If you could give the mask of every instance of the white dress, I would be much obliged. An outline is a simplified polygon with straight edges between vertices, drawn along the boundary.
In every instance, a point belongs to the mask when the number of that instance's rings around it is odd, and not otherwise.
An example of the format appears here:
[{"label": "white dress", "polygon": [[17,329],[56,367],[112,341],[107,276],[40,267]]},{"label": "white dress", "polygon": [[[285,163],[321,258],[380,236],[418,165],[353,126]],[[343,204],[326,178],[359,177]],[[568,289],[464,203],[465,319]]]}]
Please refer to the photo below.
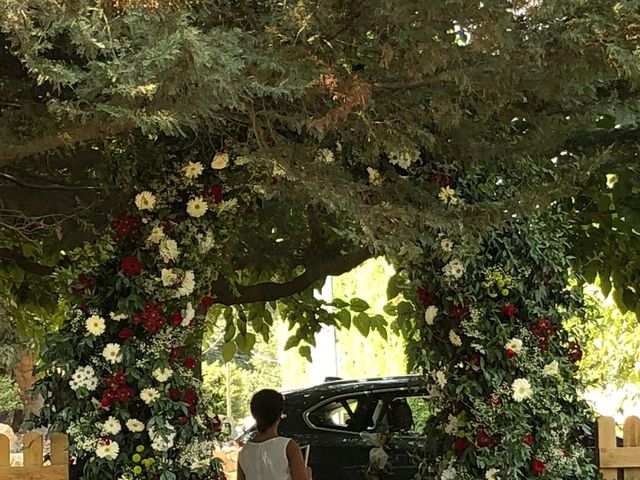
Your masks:
[{"label": "white dress", "polygon": [[247,480],[291,480],[291,475],[288,460],[286,453],[286,448],[291,439],[283,437],[276,437],[259,443],[248,441],[239,454],[238,460]]}]

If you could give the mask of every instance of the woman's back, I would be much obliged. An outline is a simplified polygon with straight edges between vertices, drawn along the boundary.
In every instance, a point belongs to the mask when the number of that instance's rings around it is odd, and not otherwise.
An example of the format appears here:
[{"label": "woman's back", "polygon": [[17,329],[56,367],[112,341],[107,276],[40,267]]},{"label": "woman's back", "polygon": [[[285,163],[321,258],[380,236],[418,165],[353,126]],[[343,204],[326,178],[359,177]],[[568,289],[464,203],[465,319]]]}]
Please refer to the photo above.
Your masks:
[{"label": "woman's back", "polygon": [[247,480],[291,480],[290,467],[286,449],[291,439],[283,437],[275,437],[270,439],[259,442],[247,442],[240,453],[238,460]]}]

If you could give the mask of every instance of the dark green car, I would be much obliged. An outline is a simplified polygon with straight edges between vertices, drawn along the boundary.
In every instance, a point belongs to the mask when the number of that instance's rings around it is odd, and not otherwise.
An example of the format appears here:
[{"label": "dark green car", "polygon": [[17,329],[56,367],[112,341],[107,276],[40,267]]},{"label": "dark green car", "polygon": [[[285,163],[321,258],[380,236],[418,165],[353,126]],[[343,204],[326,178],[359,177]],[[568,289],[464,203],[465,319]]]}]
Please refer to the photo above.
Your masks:
[{"label": "dark green car", "polygon": [[[375,478],[401,480],[412,479],[416,471],[413,453],[419,454],[423,443],[420,435],[427,417],[427,404],[424,399],[428,389],[423,376],[403,376],[358,380],[332,380],[313,387],[285,393],[285,417],[278,430],[282,436],[291,437],[301,445],[310,445],[309,465],[313,471],[314,480],[356,480],[364,478]],[[246,441],[251,435],[250,430],[239,439]]]}]

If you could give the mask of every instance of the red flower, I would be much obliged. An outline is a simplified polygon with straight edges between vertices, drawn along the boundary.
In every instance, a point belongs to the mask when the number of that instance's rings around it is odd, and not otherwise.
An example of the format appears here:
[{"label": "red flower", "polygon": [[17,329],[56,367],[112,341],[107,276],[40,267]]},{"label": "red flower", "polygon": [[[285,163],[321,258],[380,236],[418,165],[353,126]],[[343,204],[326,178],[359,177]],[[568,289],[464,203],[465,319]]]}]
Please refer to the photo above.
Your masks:
[{"label": "red flower", "polygon": [[213,200],[215,204],[221,203],[223,199],[223,191],[221,185],[212,185],[203,192],[205,197],[207,197]]},{"label": "red flower", "polygon": [[171,351],[170,356],[171,360],[175,361],[179,359],[182,354],[182,350],[181,347],[173,347]]},{"label": "red flower", "polygon": [[172,220],[168,219],[164,221],[163,225],[163,229],[164,233],[168,233],[172,231],[177,225],[177,222],[176,222]]},{"label": "red flower", "polygon": [[547,352],[549,349],[549,341],[546,337],[542,337],[537,339],[537,343],[539,347],[542,351]]},{"label": "red flower", "polygon": [[186,357],[184,361],[184,365],[186,369],[192,370],[195,368],[196,364],[197,363],[195,358],[191,357]]},{"label": "red flower", "polygon": [[534,442],[534,438],[532,434],[530,433],[528,433],[524,435],[523,440],[524,443],[529,446],[532,446]]},{"label": "red flower", "polygon": [[129,277],[136,276],[140,274],[142,270],[142,264],[138,258],[131,256],[129,256],[122,259],[121,264],[121,269],[125,275]]},{"label": "red flower", "polygon": [[454,443],[454,448],[457,452],[461,452],[465,450],[468,446],[468,441],[466,438],[462,437],[456,437]]},{"label": "red flower", "polygon": [[175,388],[170,388],[169,393],[170,400],[177,401],[180,399],[181,395],[181,393],[179,389]]},{"label": "red flower", "polygon": [[498,394],[492,393],[490,397],[490,402],[493,407],[501,406],[502,402],[501,398]]},{"label": "red flower", "polygon": [[492,446],[494,441],[493,437],[489,435],[485,432],[483,427],[478,427],[476,435],[476,441],[479,447],[488,447]]},{"label": "red flower", "polygon": [[183,320],[182,316],[179,312],[175,312],[170,318],[170,322],[172,326],[177,327],[181,325]]},{"label": "red flower", "polygon": [[583,355],[583,353],[579,344],[575,342],[574,342],[569,345],[569,351],[568,356],[570,360],[574,363],[576,363],[582,359]]},{"label": "red flower", "polygon": [[517,313],[517,308],[512,304],[506,304],[508,305],[504,305],[501,309],[502,313],[509,317],[514,317]]},{"label": "red flower", "polygon": [[420,285],[417,289],[416,293],[419,301],[423,308],[427,308],[429,306],[434,304],[437,300],[436,296],[428,291],[428,287],[425,285]]},{"label": "red flower", "polygon": [[179,424],[183,426],[187,424],[189,421],[188,417],[184,416],[181,416],[178,420]]},{"label": "red flower", "polygon": [[532,465],[532,470],[538,475],[542,474],[543,473],[545,469],[545,465],[541,460],[535,459],[532,462],[531,467]]},{"label": "red flower", "polygon": [[128,327],[125,327],[119,332],[118,337],[123,340],[127,340],[134,336],[134,334],[133,330]]},{"label": "red flower", "polygon": [[221,431],[222,427],[222,422],[217,414],[211,420],[210,425],[211,431],[214,433],[218,433]]},{"label": "red flower", "polygon": [[123,242],[123,240],[129,237],[135,237],[139,235],[142,224],[139,218],[126,214],[122,214],[114,218],[109,225],[114,232],[114,240],[119,244]]},{"label": "red flower", "polygon": [[196,391],[190,388],[187,388],[184,393],[182,397],[182,402],[187,403],[188,411],[189,415],[194,415],[197,411],[198,397]]},{"label": "red flower", "polygon": [[505,352],[506,358],[508,359],[512,359],[517,356],[517,353],[511,349],[507,348]]},{"label": "red flower", "polygon": [[210,296],[205,296],[201,301],[202,306],[206,309],[210,308],[215,302],[214,298]]}]

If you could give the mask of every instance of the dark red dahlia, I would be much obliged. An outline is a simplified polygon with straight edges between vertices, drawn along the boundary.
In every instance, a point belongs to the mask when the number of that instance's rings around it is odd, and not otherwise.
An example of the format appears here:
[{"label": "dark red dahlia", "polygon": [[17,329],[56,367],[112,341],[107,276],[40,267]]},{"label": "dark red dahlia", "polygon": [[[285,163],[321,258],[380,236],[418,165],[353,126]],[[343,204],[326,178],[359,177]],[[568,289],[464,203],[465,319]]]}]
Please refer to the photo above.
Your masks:
[{"label": "dark red dahlia", "polygon": [[138,258],[132,256],[128,256],[123,258],[121,262],[121,269],[126,276],[130,277],[139,275],[141,273],[143,266],[141,262]]},{"label": "dark red dahlia", "polygon": [[122,243],[123,240],[127,238],[136,237],[140,234],[142,223],[140,218],[125,214],[121,214],[112,219],[109,225],[114,233],[113,238],[118,243]]},{"label": "dark red dahlia", "polygon": [[462,437],[456,437],[454,443],[454,448],[457,452],[461,452],[467,449],[468,445],[468,441],[466,438]]},{"label": "dark red dahlia", "polygon": [[545,465],[542,461],[538,459],[534,459],[531,464],[533,472],[539,475],[543,473],[545,469]]},{"label": "dark red dahlia", "polygon": [[170,318],[170,322],[172,326],[177,327],[181,325],[183,320],[182,315],[179,312],[173,313]]},{"label": "dark red dahlia", "polygon": [[569,359],[574,363],[576,363],[583,359],[583,354],[582,350],[580,346],[577,342],[574,342],[569,345],[568,354]]},{"label": "dark red dahlia", "polygon": [[123,340],[127,340],[133,337],[134,333],[132,329],[128,327],[124,327],[118,334],[118,337]]},{"label": "dark red dahlia", "polygon": [[186,357],[184,361],[184,365],[186,369],[192,370],[195,368],[197,363],[195,358],[191,357]]},{"label": "dark red dahlia", "polygon": [[210,296],[205,296],[201,301],[202,306],[206,309],[210,308],[215,302],[214,298]]},{"label": "dark red dahlia", "polygon": [[501,310],[503,314],[509,317],[514,317],[517,313],[517,308],[512,304],[507,304],[502,307]]},{"label": "dark red dahlia", "polygon": [[169,398],[174,401],[176,401],[180,400],[181,396],[181,393],[179,389],[173,387],[169,389]]}]

